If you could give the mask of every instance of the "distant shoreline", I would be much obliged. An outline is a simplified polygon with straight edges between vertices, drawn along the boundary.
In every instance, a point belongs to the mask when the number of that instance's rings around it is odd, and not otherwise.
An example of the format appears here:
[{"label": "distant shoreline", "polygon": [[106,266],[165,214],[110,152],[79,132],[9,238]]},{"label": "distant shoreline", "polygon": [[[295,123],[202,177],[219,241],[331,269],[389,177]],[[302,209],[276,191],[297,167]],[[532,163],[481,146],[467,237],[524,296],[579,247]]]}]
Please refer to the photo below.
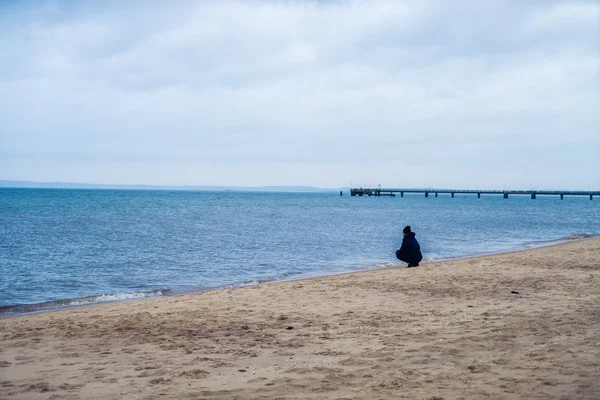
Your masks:
[{"label": "distant shoreline", "polygon": [[0,189],[91,189],[120,190],[160,190],[183,191],[230,191],[279,192],[326,193],[331,192],[348,191],[350,188],[324,188],[308,186],[228,186],[202,185],[151,185],[129,184],[98,184],[84,183],[62,182],[44,182],[24,181],[0,180]]}]

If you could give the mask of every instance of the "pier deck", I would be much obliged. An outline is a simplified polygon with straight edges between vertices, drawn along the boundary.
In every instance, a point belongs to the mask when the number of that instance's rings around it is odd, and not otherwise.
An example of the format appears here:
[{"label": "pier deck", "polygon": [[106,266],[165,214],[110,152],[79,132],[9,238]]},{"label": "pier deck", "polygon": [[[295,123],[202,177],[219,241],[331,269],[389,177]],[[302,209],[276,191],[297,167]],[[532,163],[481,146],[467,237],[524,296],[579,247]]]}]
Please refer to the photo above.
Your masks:
[{"label": "pier deck", "polygon": [[385,188],[377,187],[379,188],[351,188],[350,191],[351,196],[374,196],[378,197],[385,196],[395,197],[398,192],[402,198],[405,193],[423,193],[425,197],[429,197],[430,194],[434,194],[436,198],[440,194],[450,194],[452,198],[456,194],[477,194],[478,198],[483,194],[503,195],[503,199],[507,199],[509,195],[528,195],[535,200],[537,195],[557,195],[562,199],[566,196],[589,196],[590,201],[595,196],[600,196],[600,191],[566,191],[532,190],[478,190],[450,189],[407,189]]}]

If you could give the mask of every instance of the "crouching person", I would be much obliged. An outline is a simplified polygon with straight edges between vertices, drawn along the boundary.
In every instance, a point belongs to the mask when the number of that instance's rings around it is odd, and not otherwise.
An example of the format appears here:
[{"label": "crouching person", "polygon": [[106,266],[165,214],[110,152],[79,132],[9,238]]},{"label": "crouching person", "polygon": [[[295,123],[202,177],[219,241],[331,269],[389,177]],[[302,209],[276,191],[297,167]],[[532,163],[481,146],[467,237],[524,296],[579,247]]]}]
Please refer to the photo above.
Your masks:
[{"label": "crouching person", "polygon": [[420,246],[418,242],[415,237],[415,233],[411,231],[411,226],[406,226],[403,230],[403,237],[402,244],[400,249],[396,251],[396,257],[400,260],[409,264],[407,267],[417,267],[422,259],[422,254],[420,250]]}]

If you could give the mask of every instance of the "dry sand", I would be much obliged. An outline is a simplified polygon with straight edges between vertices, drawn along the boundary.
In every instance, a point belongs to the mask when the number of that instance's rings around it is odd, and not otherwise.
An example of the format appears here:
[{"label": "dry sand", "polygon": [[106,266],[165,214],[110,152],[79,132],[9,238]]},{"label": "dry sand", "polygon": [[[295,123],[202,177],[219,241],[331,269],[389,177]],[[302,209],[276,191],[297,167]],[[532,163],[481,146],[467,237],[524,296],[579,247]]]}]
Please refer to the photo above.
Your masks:
[{"label": "dry sand", "polygon": [[0,319],[0,399],[257,399],[262,398],[351,399],[600,399],[600,238],[544,248],[447,262],[426,264],[414,269],[397,268],[194,294],[103,305]]}]

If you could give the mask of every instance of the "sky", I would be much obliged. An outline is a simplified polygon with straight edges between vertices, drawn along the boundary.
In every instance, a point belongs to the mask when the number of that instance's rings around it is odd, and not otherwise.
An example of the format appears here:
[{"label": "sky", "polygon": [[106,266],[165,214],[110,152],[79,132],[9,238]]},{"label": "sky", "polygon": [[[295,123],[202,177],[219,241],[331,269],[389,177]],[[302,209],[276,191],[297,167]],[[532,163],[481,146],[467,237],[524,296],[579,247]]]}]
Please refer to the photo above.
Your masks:
[{"label": "sky", "polygon": [[0,1],[0,179],[115,184],[260,186],[277,185],[305,185],[331,188],[351,186],[523,189],[600,190],[600,1],[539,0],[291,1],[5,1]]}]

